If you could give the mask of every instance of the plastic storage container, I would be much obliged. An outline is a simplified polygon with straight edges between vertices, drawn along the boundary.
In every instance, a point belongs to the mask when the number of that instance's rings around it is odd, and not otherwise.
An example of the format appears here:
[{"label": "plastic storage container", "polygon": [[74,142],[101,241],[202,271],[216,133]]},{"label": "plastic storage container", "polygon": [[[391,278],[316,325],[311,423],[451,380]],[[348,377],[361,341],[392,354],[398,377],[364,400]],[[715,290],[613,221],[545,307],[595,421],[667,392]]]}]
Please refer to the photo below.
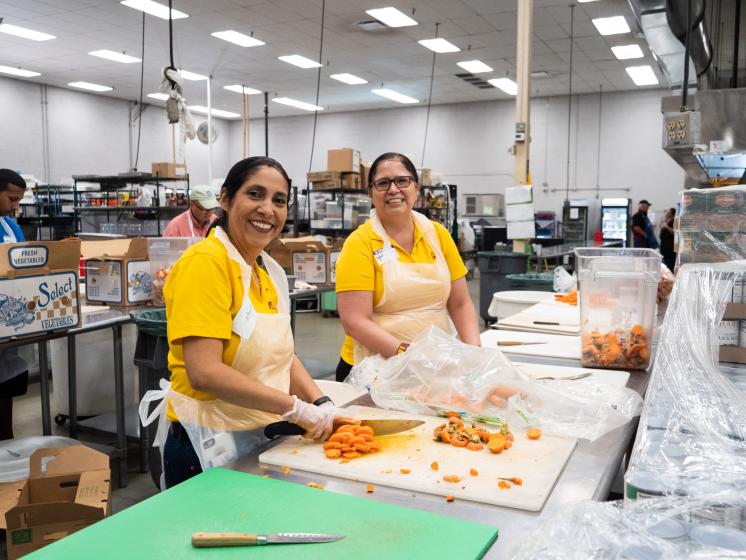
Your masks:
[{"label": "plastic storage container", "polygon": [[479,288],[480,292],[480,303],[479,307],[480,315],[488,325],[496,319],[488,314],[488,310],[493,298],[494,293],[510,290],[510,281],[505,277],[509,274],[517,274],[526,272],[529,258],[527,254],[493,251],[486,251],[477,253],[477,261],[480,274]]},{"label": "plastic storage container", "polygon": [[582,351],[581,362],[582,367],[618,369],[646,369],[650,362],[651,338],[655,318],[657,289],[660,276],[661,254],[649,249],[579,248],[575,250],[579,285]]},{"label": "plastic storage container", "polygon": [[525,274],[510,274],[505,277],[509,280],[512,291],[513,290],[540,291],[553,292],[554,273],[527,273]]},{"label": "plastic storage container", "polygon": [[148,238],[148,251],[153,289],[153,305],[166,305],[163,296],[163,287],[173,265],[184,252],[187,249],[192,245],[202,240],[202,238],[194,237],[169,237],[165,238]]}]

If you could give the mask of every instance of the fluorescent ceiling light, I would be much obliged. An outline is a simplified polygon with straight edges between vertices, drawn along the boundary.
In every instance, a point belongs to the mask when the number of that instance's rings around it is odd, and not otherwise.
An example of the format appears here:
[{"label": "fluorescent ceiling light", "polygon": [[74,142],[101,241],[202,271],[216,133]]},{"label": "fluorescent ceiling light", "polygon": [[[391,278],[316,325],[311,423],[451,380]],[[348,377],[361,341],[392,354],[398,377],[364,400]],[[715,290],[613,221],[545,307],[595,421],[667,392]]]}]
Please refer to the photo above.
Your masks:
[{"label": "fluorescent ceiling light", "polygon": [[57,38],[54,35],[48,34],[17,26],[8,24],[0,24],[0,32],[36,41],[45,41]]},{"label": "fluorescent ceiling light", "polygon": [[550,76],[549,72],[542,70],[538,70],[540,71],[535,71],[531,72],[530,76],[534,79],[538,79],[545,78]]},{"label": "fluorescent ceiling light", "polygon": [[233,30],[225,30],[227,31],[222,31],[211,33],[212,36],[243,47],[250,47],[264,45],[266,43],[253,37]]},{"label": "fluorescent ceiling light", "polygon": [[224,89],[238,93],[242,93],[246,95],[253,95],[263,93],[259,90],[258,90],[240,85],[236,84],[237,85],[232,85],[224,86]]},{"label": "fluorescent ceiling light", "polygon": [[487,80],[490,84],[508,94],[513,96],[517,95],[517,83],[511,79],[507,78],[500,78],[494,79]]},{"label": "fluorescent ceiling light", "polygon": [[111,87],[97,84],[83,81],[78,81],[76,82],[71,82],[67,84],[68,86],[99,92],[110,91],[114,89]]},{"label": "fluorescent ceiling light", "polygon": [[300,55],[286,55],[278,57],[278,59],[301,68],[317,68],[323,65],[313,60],[307,58]]},{"label": "fluorescent ceiling light", "polygon": [[418,41],[418,43],[433,51],[437,53],[442,53],[457,52],[461,50],[460,48],[445,39],[441,38],[436,38],[432,39],[427,39]]},{"label": "fluorescent ceiling light", "polygon": [[624,68],[633,81],[637,86],[654,85],[659,83],[659,82],[651,66],[647,65]]},{"label": "fluorescent ceiling light", "polygon": [[271,99],[274,102],[308,111],[320,111],[325,109],[323,107],[304,102],[290,98],[284,97],[276,97]]},{"label": "fluorescent ceiling light", "polygon": [[208,77],[203,75],[187,71],[182,69],[183,70],[178,70],[178,72],[182,78],[192,81],[199,81],[208,79]]},{"label": "fluorescent ceiling light", "polygon": [[140,58],[133,57],[125,54],[105,49],[103,50],[92,51],[87,54],[105,59],[127,64],[132,63],[141,62]]},{"label": "fluorescent ceiling light", "polygon": [[[122,0],[120,3],[126,6],[136,9],[165,20],[169,20],[169,11],[167,6],[151,0]],[[186,13],[173,9],[171,9],[171,19],[181,19],[189,17]]]},{"label": "fluorescent ceiling light", "polygon": [[330,79],[331,78],[350,85],[355,85],[368,83],[367,80],[361,78],[352,74],[348,73],[341,73],[339,74],[334,74],[330,75]]},{"label": "fluorescent ceiling light", "polygon": [[[235,118],[240,117],[240,114],[223,110],[213,108],[211,111],[212,116],[222,117],[229,118]],[[195,105],[189,107],[190,111],[199,113],[208,114],[208,108],[203,106]]]},{"label": "fluorescent ceiling light", "polygon": [[614,16],[612,17],[598,18],[591,20],[601,35],[611,35],[631,32],[627,23],[625,18],[622,16]]},{"label": "fluorescent ceiling light", "polygon": [[636,44],[629,44],[631,45],[626,45],[610,47],[613,53],[617,59],[622,60],[640,58],[644,56],[642,49]]},{"label": "fluorescent ceiling light", "polygon": [[147,94],[147,97],[161,101],[167,101],[169,98],[169,96],[163,93],[149,93],[151,94]]},{"label": "fluorescent ceiling light", "polygon": [[403,104],[411,104],[420,102],[416,99],[387,88],[382,88],[380,89],[374,89],[370,91],[375,94],[389,99]]},{"label": "fluorescent ceiling light", "polygon": [[490,72],[494,70],[491,67],[479,60],[472,60],[468,61],[458,62],[457,65],[469,72],[473,74],[479,73]]},{"label": "fluorescent ceiling light", "polygon": [[23,77],[33,77],[40,76],[40,73],[15,67],[0,65],[0,73],[3,73]]},{"label": "fluorescent ceiling light", "polygon": [[418,25],[418,22],[403,13],[394,7],[388,7],[384,8],[367,10],[366,13],[373,17],[382,23],[390,27],[401,27]]}]

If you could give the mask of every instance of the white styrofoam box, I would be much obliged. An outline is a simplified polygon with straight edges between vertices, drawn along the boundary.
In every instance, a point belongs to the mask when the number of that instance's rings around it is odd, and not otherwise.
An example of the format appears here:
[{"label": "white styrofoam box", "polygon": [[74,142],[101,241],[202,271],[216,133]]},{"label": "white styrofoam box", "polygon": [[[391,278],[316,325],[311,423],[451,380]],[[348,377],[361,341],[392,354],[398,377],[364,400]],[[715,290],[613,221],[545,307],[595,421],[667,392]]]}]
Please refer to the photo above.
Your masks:
[{"label": "white styrofoam box", "polygon": [[509,222],[517,222],[534,221],[534,204],[530,202],[528,203],[506,205],[506,220]]},{"label": "white styrofoam box", "polygon": [[530,239],[535,237],[535,222],[533,220],[518,222],[507,222],[507,239]]},{"label": "white styrofoam box", "polygon": [[518,185],[520,186],[506,187],[505,192],[505,205],[526,203],[533,201],[533,191],[531,185]]}]

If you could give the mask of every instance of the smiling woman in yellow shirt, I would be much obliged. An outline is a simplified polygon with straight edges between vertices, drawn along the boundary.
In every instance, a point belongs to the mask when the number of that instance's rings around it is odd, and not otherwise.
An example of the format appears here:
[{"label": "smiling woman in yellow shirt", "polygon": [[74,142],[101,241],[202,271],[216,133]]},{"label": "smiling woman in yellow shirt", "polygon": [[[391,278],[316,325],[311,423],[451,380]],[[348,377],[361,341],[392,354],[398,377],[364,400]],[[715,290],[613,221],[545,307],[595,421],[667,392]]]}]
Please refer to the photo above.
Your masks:
[{"label": "smiling woman in yellow shirt", "polygon": [[476,312],[469,296],[465,278],[467,270],[448,231],[441,225],[412,210],[419,191],[417,172],[410,160],[401,154],[388,153],[378,157],[371,167],[369,189],[374,208],[371,219],[357,229],[346,241],[336,266],[336,287],[340,317],[347,334],[337,370],[337,381],[344,380],[353,365],[369,355],[376,354],[389,357],[405,350],[411,340],[432,324],[446,331],[455,331],[464,343],[480,345]]}]

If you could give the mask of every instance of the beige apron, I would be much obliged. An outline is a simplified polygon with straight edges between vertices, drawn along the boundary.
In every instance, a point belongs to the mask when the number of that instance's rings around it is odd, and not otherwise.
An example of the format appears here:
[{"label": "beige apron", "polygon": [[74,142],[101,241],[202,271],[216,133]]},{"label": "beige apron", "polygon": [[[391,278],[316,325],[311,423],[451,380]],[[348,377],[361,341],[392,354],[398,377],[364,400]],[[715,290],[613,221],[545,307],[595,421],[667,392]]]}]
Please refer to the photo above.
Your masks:
[{"label": "beige apron", "polygon": [[[240,338],[240,343],[231,366],[245,375],[279,391],[289,393],[290,379],[290,368],[294,354],[294,342],[290,324],[290,307],[286,276],[284,271],[266,252],[262,252],[261,257],[278,295],[278,314],[256,313],[249,296],[249,288],[253,277],[251,268],[230,241],[222,228],[216,227],[215,237],[225,245],[230,258],[240,265],[244,292],[242,306],[233,321],[233,330]],[[195,424],[212,430],[229,432],[250,430],[263,427],[280,419],[279,415],[235,405],[219,399],[204,401],[188,398],[172,391],[170,395],[174,409],[181,423]]]},{"label": "beige apron", "polygon": [[[408,342],[431,325],[450,333],[456,333],[447,310],[447,302],[450,295],[451,285],[450,271],[441,249],[440,243],[433,223],[422,214],[412,211],[412,219],[430,246],[435,256],[435,263],[401,263],[389,237],[373,209],[370,218],[372,229],[383,241],[383,249],[374,252],[374,256],[381,266],[383,275],[383,296],[373,310],[372,320],[384,330],[403,342]],[[354,364],[358,363],[374,353],[353,338]]]}]

